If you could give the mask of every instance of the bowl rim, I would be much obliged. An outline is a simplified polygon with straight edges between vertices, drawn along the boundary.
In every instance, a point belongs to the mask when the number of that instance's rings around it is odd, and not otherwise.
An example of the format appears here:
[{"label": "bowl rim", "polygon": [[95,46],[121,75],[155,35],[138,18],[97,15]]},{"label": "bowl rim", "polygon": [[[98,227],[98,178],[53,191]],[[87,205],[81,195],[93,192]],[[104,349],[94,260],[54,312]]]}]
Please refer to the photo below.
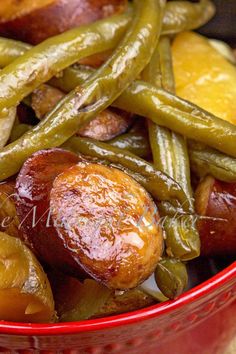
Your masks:
[{"label": "bowl rim", "polygon": [[0,321],[0,333],[10,335],[35,336],[48,336],[77,334],[83,332],[88,332],[107,329],[127,325],[157,317],[161,315],[170,313],[172,310],[179,309],[188,304],[217,290],[229,282],[234,278],[236,284],[236,261],[229,266],[206,281],[186,292],[176,299],[139,310],[119,315],[112,316],[96,319],[83,321],[51,324],[41,324],[19,323]]}]

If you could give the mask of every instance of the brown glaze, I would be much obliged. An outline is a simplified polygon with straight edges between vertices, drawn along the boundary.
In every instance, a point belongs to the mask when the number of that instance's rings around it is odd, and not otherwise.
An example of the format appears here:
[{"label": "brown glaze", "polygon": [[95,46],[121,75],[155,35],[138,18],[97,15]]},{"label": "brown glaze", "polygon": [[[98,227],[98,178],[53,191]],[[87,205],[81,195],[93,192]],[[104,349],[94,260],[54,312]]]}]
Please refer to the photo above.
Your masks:
[{"label": "brown glaze", "polygon": [[68,262],[68,256],[66,252],[57,247],[57,235],[52,225],[50,217],[49,194],[55,177],[66,169],[77,163],[79,159],[75,154],[59,149],[51,149],[37,152],[25,162],[16,180],[16,206],[17,212],[20,222],[20,231],[27,236],[28,243],[30,243],[32,248],[37,254],[41,260],[52,266],[58,267],[58,269],[65,269],[64,262],[70,266],[70,256]]},{"label": "brown glaze", "polygon": [[[100,114],[85,127],[81,129],[78,133],[79,136],[87,137],[95,139],[101,141],[106,141],[110,140],[119,135],[127,131],[133,122],[133,117],[131,114],[121,110],[112,108],[109,108],[100,113]],[[57,89],[47,85],[43,85],[32,93],[32,106],[38,118],[41,119],[56,106],[56,104],[66,95]]]},{"label": "brown glaze", "polygon": [[50,196],[50,206],[52,219],[63,246],[70,254],[74,261],[78,263],[78,267],[82,266],[85,271],[95,279],[113,289],[129,289],[134,288],[145,280],[153,272],[162,253],[162,244],[163,240],[161,228],[158,223],[159,217],[156,207],[148,193],[135,181],[127,175],[119,170],[92,163],[81,163],[66,170],[55,179],[53,185]]},{"label": "brown glaze", "polygon": [[[15,6],[16,1],[10,0],[7,12],[1,11],[1,4],[0,7],[0,23],[0,34],[7,37],[24,41],[33,44],[37,44],[50,37],[58,34],[75,27],[90,23],[102,18],[118,13],[123,12],[127,4],[127,0],[56,0],[48,1],[36,0],[32,1],[26,0],[17,1],[18,6]],[[12,14],[9,12],[12,8]]]},{"label": "brown glaze", "polygon": [[236,255],[236,183],[227,183],[219,181],[211,177],[206,177],[199,185],[196,192],[196,210],[199,215],[209,218],[205,219],[201,219],[198,223],[198,226],[202,245],[201,254],[205,256],[219,256]]}]

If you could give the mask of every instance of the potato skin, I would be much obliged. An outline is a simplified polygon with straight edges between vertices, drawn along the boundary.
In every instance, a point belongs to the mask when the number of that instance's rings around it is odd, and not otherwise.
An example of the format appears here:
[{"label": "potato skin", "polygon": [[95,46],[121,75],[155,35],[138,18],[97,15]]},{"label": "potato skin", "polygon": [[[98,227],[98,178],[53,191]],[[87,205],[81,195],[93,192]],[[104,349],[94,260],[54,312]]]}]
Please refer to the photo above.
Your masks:
[{"label": "potato skin", "polygon": [[51,149],[37,152],[25,162],[16,180],[16,209],[21,225],[20,230],[26,239],[31,248],[36,254],[40,260],[52,266],[65,269],[64,263],[66,257],[66,262],[70,268],[73,266],[68,259],[66,251],[60,252],[60,248],[57,248],[57,239],[55,231],[50,220],[49,195],[53,182],[56,176],[79,161],[78,155],[59,149]]},{"label": "potato skin", "polygon": [[199,215],[209,217],[206,219],[201,218],[198,223],[198,227],[201,240],[201,254],[204,256],[227,256],[229,255],[236,256],[236,183],[225,183],[208,176],[200,183],[196,191],[196,211]]},{"label": "potato skin", "polygon": [[159,223],[159,215],[155,205],[148,193],[135,181],[120,170],[93,163],[79,163],[60,174],[54,181],[50,196],[50,202],[51,216],[63,247],[69,251],[71,256],[91,277],[112,289],[120,289],[124,290],[134,288],[150,276],[156,267],[162,253],[163,242],[162,231]]},{"label": "potato skin", "polygon": [[19,16],[10,20],[4,21],[3,16],[0,20],[2,22],[0,25],[0,35],[30,43],[35,45],[50,37],[58,34],[75,27],[90,23],[108,16],[122,12],[123,12],[127,2],[127,0],[55,0],[48,5],[36,8],[32,11]]}]

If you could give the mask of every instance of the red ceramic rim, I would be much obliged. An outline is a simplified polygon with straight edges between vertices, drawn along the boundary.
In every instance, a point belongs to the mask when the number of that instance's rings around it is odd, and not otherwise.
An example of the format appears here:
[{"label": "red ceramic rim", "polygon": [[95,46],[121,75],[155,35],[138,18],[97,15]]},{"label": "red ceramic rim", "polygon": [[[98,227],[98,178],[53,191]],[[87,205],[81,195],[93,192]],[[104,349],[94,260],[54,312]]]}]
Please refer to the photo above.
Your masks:
[{"label": "red ceramic rim", "polygon": [[4,321],[0,322],[0,333],[4,334],[34,336],[47,335],[53,335],[74,334],[82,332],[94,331],[119,326],[125,325],[149,319],[163,314],[167,314],[171,311],[177,308],[180,308],[189,303],[194,301],[199,298],[208,294],[219,288],[233,279],[236,281],[236,261],[234,263],[210,279],[180,296],[177,300],[155,305],[138,311],[127,313],[121,315],[103,318],[99,319],[68,323],[48,324],[32,324],[12,323]]}]

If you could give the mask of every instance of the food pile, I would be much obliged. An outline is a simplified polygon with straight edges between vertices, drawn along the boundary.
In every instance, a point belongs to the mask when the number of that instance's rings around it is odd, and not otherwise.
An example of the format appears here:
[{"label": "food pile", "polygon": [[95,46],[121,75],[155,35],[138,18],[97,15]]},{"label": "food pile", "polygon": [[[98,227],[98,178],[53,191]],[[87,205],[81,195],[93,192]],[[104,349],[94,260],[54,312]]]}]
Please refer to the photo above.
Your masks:
[{"label": "food pile", "polygon": [[[83,0],[23,0],[19,2],[7,0],[0,7],[0,259],[0,319],[9,321],[36,322],[76,321],[132,311],[180,296],[188,287],[188,266],[199,257],[234,257],[236,253],[236,149],[236,68],[233,50],[224,43],[208,39],[192,31],[208,22],[216,12],[211,0],[202,0],[198,2],[154,0],[105,0],[99,1]],[[145,285],[148,278],[154,285],[151,290]]]}]

